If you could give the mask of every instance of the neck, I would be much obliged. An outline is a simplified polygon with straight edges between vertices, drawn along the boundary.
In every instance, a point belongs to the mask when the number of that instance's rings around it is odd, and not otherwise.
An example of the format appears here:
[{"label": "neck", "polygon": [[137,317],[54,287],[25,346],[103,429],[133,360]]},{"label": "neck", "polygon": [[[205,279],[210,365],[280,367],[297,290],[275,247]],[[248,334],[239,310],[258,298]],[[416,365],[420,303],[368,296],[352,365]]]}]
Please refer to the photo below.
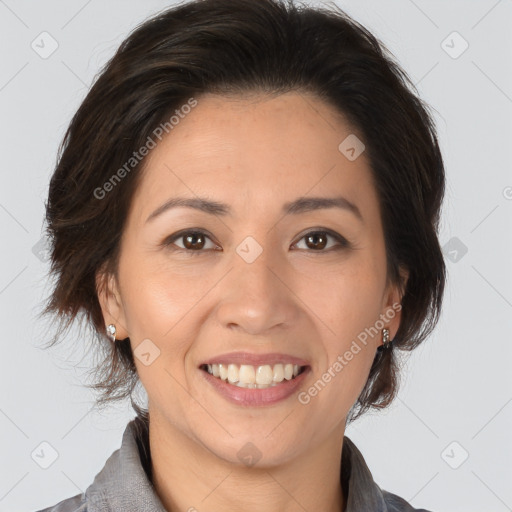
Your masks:
[{"label": "neck", "polygon": [[303,512],[307,510],[322,510],[328,512],[344,512],[346,500],[340,482],[342,444],[344,432],[336,431],[321,444],[311,445],[306,452],[282,464],[263,467],[253,466],[240,466],[219,457],[201,444],[185,435],[173,425],[160,419],[152,414],[149,429],[152,476],[154,488],[162,503],[168,512],[188,511],[193,512],[234,512],[242,509],[246,512],[255,512],[263,510],[267,512]]}]

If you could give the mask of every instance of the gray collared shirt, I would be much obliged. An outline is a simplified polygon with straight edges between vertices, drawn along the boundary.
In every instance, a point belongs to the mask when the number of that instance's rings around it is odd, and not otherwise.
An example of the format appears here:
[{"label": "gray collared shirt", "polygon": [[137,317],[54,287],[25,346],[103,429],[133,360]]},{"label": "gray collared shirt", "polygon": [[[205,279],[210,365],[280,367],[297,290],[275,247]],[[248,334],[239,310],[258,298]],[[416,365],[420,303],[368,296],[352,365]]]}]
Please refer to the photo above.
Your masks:
[{"label": "gray collared shirt", "polygon": [[[151,483],[151,469],[149,447],[149,437],[147,423],[137,417],[128,423],[123,435],[121,447],[108,458],[103,468],[96,476],[85,492],[64,500],[53,506],[38,512],[166,512]],[[343,442],[340,482],[347,497],[347,504],[345,512],[430,512],[424,509],[415,509],[401,497],[381,489],[376,483],[361,453],[350,439],[346,435]]]}]

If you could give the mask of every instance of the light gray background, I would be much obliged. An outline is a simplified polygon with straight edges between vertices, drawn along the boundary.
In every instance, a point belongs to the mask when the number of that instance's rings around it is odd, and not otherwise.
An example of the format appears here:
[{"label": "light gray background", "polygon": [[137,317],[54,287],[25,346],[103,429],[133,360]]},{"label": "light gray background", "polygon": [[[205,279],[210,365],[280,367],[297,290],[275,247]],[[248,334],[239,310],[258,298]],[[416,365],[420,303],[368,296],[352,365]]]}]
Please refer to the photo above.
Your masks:
[{"label": "light gray background", "polygon": [[[438,111],[435,117],[446,165],[448,185],[440,239],[445,249],[449,276],[442,319],[431,339],[410,357],[398,399],[389,410],[362,419],[346,431],[362,451],[380,486],[404,497],[415,506],[437,511],[512,511],[512,388],[510,375],[512,315],[512,181],[510,149],[512,141],[512,1],[349,0],[336,3],[375,33],[391,50],[419,88],[420,95]],[[166,1],[0,0],[0,83],[1,147],[0,226],[1,230],[0,295],[2,334],[0,421],[0,511],[27,511],[49,506],[86,489],[109,456],[120,445],[122,432],[133,414],[126,403],[101,414],[92,409],[95,396],[83,386],[92,363],[85,335],[79,333],[51,351],[38,348],[47,338],[46,325],[34,319],[50,286],[45,277],[49,265],[32,251],[42,236],[44,201],[58,145],[71,118],[99,70],[132,28],[151,14],[172,4]],[[45,30],[58,42],[58,50],[45,60],[30,45]],[[46,440],[58,453],[58,459],[44,470],[30,456]],[[451,57],[462,49],[463,40],[449,34],[456,30],[470,45],[458,58]]]}]

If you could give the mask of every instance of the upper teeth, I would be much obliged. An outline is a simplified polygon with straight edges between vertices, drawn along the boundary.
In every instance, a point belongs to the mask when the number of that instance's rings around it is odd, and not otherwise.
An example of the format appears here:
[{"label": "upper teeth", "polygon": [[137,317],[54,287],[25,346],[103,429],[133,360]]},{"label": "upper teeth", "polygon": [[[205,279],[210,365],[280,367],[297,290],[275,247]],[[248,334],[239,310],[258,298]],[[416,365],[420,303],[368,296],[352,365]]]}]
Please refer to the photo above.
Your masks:
[{"label": "upper teeth", "polygon": [[239,387],[256,388],[263,388],[277,385],[285,379],[289,380],[298,375],[300,369],[300,365],[288,364],[276,364],[272,366],[268,365],[257,366],[232,364],[208,364],[207,367],[209,373]]}]

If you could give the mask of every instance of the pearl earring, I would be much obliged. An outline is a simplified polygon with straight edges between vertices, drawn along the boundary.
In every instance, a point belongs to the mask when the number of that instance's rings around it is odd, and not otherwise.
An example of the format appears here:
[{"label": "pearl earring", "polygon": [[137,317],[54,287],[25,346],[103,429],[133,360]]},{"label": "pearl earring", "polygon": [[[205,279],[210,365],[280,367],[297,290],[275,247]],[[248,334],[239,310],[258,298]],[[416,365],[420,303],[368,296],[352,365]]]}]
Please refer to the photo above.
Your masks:
[{"label": "pearl earring", "polygon": [[111,337],[113,342],[115,343],[116,339],[116,328],[114,324],[109,324],[107,328],[107,334]]}]

